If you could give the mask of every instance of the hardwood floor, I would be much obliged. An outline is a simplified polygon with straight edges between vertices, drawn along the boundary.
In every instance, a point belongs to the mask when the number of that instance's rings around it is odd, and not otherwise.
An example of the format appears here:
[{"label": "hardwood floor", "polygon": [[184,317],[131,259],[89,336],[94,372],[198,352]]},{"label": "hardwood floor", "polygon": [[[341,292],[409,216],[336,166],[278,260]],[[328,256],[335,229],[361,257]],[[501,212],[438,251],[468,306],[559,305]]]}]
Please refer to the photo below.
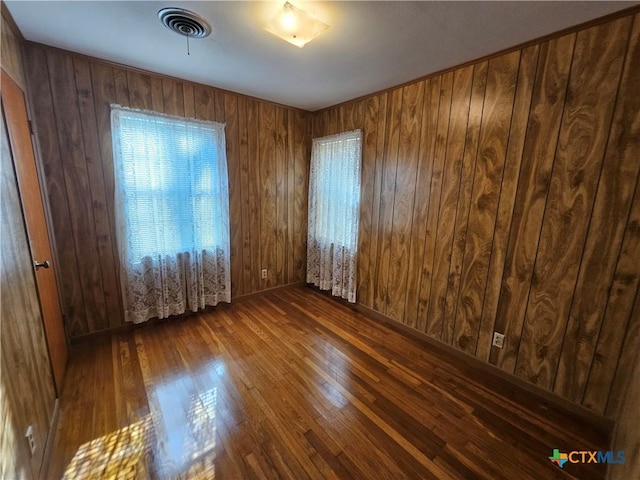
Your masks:
[{"label": "hardwood floor", "polygon": [[555,406],[549,405],[499,378],[474,369],[462,361],[365,316],[306,287],[291,287],[218,308],[214,311],[137,330],[77,348],[69,368],[48,478],[115,478],[204,479],[285,478],[398,479],[402,478],[459,479],[493,479],[604,478],[604,465],[566,464],[562,470],[548,460],[553,450],[608,450],[606,435]]}]

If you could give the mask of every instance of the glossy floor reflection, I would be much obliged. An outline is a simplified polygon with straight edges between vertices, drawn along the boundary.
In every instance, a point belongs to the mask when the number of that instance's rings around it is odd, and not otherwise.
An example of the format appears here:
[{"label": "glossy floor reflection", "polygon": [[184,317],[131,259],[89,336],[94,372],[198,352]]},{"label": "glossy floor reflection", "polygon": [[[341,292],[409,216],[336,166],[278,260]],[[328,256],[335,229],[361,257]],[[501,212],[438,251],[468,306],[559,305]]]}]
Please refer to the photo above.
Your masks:
[{"label": "glossy floor reflection", "polygon": [[351,479],[408,478],[447,479],[499,478],[539,479],[604,479],[603,466],[567,465],[562,471],[548,460],[552,448],[606,449],[607,435],[566,412],[414,338],[408,337],[304,287],[292,287],[191,317],[139,329],[75,349],[62,398],[51,464],[45,478],[86,479],[275,479],[338,478]]},{"label": "glossy floor reflection", "polygon": [[129,480],[147,477],[146,470],[146,454],[150,448],[149,436],[153,427],[150,416],[146,416],[143,420],[91,441],[82,445],[77,451],[64,473],[63,478],[71,480],[78,479],[96,478]]}]

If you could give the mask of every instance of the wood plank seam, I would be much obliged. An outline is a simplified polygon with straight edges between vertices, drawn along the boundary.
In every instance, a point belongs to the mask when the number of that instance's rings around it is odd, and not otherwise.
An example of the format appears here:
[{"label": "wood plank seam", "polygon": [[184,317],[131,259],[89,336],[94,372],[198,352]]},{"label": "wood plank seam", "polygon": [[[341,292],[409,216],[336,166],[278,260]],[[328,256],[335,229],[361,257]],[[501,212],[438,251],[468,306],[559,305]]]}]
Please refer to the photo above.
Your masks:
[{"label": "wood plank seam", "polygon": [[[522,328],[518,335],[521,342],[522,338],[522,334],[525,328],[531,290],[533,282],[528,287],[528,291],[524,316],[524,320],[522,323]],[[565,87],[565,99],[569,90],[569,87],[572,68],[576,42],[575,38],[572,47],[572,52],[569,70]],[[556,141],[552,166],[549,179],[553,178],[554,169],[555,167],[558,149],[558,141]],[[548,205],[548,198],[551,189],[549,185],[546,192],[544,208],[542,218],[545,218]],[[540,244],[539,239],[536,248],[536,253],[534,257],[532,273],[535,277],[535,267]],[[519,347],[515,362],[514,371],[517,371],[519,361],[521,352]],[[566,101],[562,107],[560,118],[563,118],[566,105]],[[538,234],[538,240],[540,237],[544,224],[542,220]],[[557,134],[559,136],[562,125],[560,123]]]}]

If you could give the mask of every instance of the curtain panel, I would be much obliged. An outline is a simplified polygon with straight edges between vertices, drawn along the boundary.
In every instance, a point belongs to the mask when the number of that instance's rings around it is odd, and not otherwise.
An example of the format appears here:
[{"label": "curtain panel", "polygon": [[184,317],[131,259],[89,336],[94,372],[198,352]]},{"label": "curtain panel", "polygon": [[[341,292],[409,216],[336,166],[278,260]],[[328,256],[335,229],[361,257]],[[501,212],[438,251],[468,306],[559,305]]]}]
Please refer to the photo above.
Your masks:
[{"label": "curtain panel", "polygon": [[125,321],[139,323],[155,317],[162,318],[204,308],[208,305],[231,301],[229,219],[229,193],[224,124],[170,116],[111,105],[111,119],[115,180],[114,206]]},{"label": "curtain panel", "polygon": [[346,299],[351,302],[356,302],[356,257],[357,251],[360,195],[361,155],[362,134],[360,130],[319,138],[313,140],[309,188],[309,207],[307,261],[307,282],[313,284],[323,290],[331,290],[332,294]]}]

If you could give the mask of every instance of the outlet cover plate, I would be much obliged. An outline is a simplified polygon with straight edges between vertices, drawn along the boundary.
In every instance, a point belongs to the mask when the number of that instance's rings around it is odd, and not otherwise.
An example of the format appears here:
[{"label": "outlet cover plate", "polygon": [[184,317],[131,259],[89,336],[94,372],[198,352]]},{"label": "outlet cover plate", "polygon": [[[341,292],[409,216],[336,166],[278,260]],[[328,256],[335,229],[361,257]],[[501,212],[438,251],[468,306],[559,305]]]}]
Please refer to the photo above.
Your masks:
[{"label": "outlet cover plate", "polygon": [[33,456],[36,448],[35,443],[32,426],[30,424],[27,429],[25,435],[26,440],[28,445],[31,456]]}]

